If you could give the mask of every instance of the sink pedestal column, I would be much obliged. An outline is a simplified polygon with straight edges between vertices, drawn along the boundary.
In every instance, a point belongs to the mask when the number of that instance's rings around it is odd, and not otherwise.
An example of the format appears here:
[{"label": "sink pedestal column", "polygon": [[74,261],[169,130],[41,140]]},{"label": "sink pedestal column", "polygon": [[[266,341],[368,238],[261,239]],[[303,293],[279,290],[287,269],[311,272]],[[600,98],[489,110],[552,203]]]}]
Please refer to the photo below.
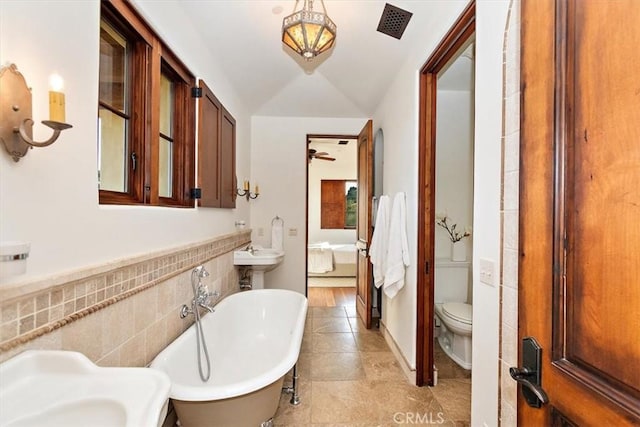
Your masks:
[{"label": "sink pedestal column", "polygon": [[252,268],[251,270],[252,280],[252,289],[264,289],[264,278],[265,270],[261,269]]},{"label": "sink pedestal column", "polygon": [[[280,250],[258,248],[254,248],[250,250],[238,250],[234,251],[234,265],[238,267],[241,271],[241,278],[246,278],[246,272],[250,270],[252,278],[252,289],[264,289],[264,273],[275,269],[284,260],[284,252]],[[243,286],[241,282],[241,288],[246,290],[246,284]]]}]

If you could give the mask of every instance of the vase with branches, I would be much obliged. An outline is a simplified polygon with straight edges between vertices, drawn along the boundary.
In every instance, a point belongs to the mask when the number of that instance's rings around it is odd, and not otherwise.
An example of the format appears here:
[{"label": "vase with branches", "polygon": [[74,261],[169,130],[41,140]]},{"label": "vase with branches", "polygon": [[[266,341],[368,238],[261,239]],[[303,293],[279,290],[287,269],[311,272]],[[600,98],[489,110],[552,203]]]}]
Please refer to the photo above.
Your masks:
[{"label": "vase with branches", "polygon": [[469,226],[465,227],[464,231],[458,230],[456,223],[451,223],[453,222],[446,214],[436,214],[436,224],[446,230],[449,239],[452,243],[452,260],[457,261],[464,261],[466,258],[466,250],[463,245],[455,245],[459,242],[465,238],[471,236],[472,228]]},{"label": "vase with branches", "polygon": [[450,218],[445,214],[438,214],[436,217],[436,224],[445,229],[447,232],[452,243],[455,243],[463,239],[463,238],[471,236],[472,227],[468,226],[462,232],[457,229],[457,224],[449,224]]}]

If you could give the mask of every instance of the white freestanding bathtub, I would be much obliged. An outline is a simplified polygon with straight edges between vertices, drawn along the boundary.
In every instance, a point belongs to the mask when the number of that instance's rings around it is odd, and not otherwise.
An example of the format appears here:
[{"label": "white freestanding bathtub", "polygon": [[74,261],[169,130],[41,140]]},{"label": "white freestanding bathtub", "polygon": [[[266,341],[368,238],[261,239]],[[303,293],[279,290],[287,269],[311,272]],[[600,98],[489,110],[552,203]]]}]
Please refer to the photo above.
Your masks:
[{"label": "white freestanding bathtub", "polygon": [[159,354],[152,362],[151,368],[165,372],[171,379],[170,395],[182,427],[215,426],[258,426],[272,418],[277,409],[284,376],[297,362],[303,334],[307,308],[307,299],[301,294],[287,290],[265,289],[236,293],[226,298],[215,306],[215,312],[204,315],[201,322],[211,359],[211,377],[206,383],[201,380],[198,371],[195,324],[193,325]]}]

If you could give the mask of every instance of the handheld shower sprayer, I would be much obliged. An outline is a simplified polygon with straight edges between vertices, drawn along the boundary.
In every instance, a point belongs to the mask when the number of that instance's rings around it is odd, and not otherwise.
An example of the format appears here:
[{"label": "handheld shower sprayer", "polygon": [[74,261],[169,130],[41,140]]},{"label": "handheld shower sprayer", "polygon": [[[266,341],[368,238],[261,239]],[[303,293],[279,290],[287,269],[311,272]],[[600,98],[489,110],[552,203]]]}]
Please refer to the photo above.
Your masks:
[{"label": "handheld shower sprayer", "polygon": [[[202,285],[202,279],[210,275],[202,264],[192,270],[191,279],[191,283],[194,296],[190,308],[184,304],[180,313],[180,317],[183,318],[190,314],[194,314],[195,318],[198,366],[200,377],[204,383],[210,378],[211,370],[211,363],[201,323],[199,308],[203,308],[212,313],[214,310],[209,301],[210,296],[219,297],[219,293],[217,291],[213,293],[209,293],[207,287]],[[206,370],[203,369],[202,360],[203,354],[206,362]]]}]

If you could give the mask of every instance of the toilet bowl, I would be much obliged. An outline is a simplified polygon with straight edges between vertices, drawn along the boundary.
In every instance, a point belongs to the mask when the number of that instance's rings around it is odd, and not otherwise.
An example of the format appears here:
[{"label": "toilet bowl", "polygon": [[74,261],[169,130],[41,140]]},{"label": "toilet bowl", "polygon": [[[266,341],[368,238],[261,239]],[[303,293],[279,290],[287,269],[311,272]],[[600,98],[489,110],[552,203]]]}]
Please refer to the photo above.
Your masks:
[{"label": "toilet bowl", "polygon": [[434,300],[435,304],[435,313],[441,324],[438,337],[438,341],[443,350],[452,360],[465,369],[471,369],[472,339],[472,305],[465,302],[469,301],[471,264],[467,261],[462,262],[445,259],[436,259]]},{"label": "toilet bowl", "polygon": [[472,353],[472,305],[458,302],[443,303],[435,304],[435,312],[441,324],[438,340],[439,344],[445,353],[455,362],[463,368],[469,370],[471,369]]}]

